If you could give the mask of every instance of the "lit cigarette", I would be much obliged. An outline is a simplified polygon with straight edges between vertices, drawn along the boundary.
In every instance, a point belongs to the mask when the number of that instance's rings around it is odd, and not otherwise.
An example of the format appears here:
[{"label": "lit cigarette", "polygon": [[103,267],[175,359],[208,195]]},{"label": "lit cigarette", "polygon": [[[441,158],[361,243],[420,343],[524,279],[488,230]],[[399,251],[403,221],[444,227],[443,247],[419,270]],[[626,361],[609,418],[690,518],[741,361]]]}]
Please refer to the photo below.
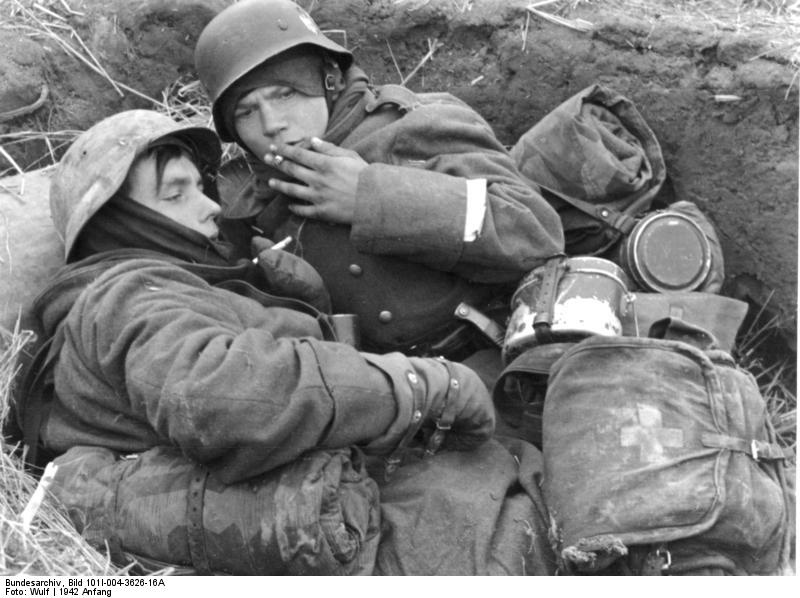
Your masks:
[{"label": "lit cigarette", "polygon": [[292,240],[292,236],[288,236],[282,240],[271,247],[270,249],[278,250],[283,249],[289,245],[289,244]]},{"label": "lit cigarette", "polygon": [[[293,240],[292,236],[290,235],[270,247],[269,249],[274,250],[281,250],[288,246]],[[257,256],[252,259],[252,263],[257,264],[258,262],[258,258]]]}]

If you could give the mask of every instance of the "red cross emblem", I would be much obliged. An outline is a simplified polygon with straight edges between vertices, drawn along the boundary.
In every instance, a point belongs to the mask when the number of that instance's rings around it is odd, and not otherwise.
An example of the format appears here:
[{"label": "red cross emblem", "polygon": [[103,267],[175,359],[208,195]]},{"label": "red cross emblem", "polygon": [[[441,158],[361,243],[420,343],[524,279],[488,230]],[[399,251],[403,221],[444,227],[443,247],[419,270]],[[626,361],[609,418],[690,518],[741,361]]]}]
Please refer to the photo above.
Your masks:
[{"label": "red cross emblem", "polygon": [[638,424],[622,427],[620,431],[620,442],[622,447],[640,447],[640,460],[649,463],[657,463],[664,460],[664,448],[678,448],[684,446],[683,430],[679,428],[664,428],[662,421],[662,415],[659,409],[651,405],[637,404]]}]

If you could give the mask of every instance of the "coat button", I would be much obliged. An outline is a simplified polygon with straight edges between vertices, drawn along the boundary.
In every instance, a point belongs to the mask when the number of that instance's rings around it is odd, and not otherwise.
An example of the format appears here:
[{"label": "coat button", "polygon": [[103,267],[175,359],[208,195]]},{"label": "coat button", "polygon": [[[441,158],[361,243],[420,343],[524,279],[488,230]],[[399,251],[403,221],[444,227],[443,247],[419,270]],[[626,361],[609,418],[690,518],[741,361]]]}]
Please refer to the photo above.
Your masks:
[{"label": "coat button", "polygon": [[361,266],[357,264],[351,264],[348,269],[349,269],[350,274],[355,277],[358,277],[362,275],[363,270]]},{"label": "coat button", "polygon": [[378,317],[379,321],[385,324],[391,322],[393,318],[393,316],[392,312],[387,310],[384,310],[380,312]]}]

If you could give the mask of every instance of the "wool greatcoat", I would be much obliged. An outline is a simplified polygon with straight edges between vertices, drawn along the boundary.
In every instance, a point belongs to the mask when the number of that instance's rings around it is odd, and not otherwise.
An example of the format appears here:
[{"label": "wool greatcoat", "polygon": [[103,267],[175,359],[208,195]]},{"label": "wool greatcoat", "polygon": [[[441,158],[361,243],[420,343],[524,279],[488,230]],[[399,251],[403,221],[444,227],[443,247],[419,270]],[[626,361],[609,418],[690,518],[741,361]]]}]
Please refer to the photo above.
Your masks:
[{"label": "wool greatcoat", "polygon": [[379,355],[360,353],[347,344],[324,341],[319,320],[274,297],[275,305],[267,308],[251,298],[213,285],[162,256],[158,259],[132,259],[123,251],[117,264],[113,252],[67,269],[38,299],[37,306],[46,336],[53,337],[55,396],[41,430],[42,445],[57,454],[77,445],[100,445],[126,454],[161,445],[178,446],[189,458],[207,465],[226,484],[259,474],[289,462],[311,448],[339,448],[357,444],[371,452],[384,453],[395,447],[412,424],[416,393],[448,388],[448,370],[433,360],[406,357],[398,353]]},{"label": "wool greatcoat", "polygon": [[[452,315],[460,301],[482,310],[495,298],[506,298],[523,275],[563,249],[564,241],[560,218],[539,192],[522,178],[514,163],[485,120],[463,102],[448,93],[417,94],[394,84],[370,89],[361,70],[351,66],[347,73],[347,86],[333,108],[325,140],[355,151],[369,164],[359,177],[352,227],[297,217],[286,208],[291,199],[276,193],[267,186],[268,178],[285,176],[250,156],[248,169],[230,170],[220,178],[220,192],[228,218],[246,220],[261,234],[277,241],[291,234],[296,242],[287,249],[301,256],[319,271],[331,295],[334,313],[357,313],[364,349],[382,352],[394,350],[425,355],[425,348],[447,336],[460,324]],[[468,180],[486,180],[485,215],[474,239],[465,238]]]}]

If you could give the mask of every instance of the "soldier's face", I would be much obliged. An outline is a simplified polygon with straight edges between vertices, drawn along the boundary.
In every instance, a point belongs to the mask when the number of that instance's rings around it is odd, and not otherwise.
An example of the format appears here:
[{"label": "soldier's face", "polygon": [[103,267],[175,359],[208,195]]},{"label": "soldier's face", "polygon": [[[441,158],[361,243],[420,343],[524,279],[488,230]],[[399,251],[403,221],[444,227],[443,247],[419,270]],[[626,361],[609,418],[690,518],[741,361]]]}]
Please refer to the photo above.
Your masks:
[{"label": "soldier's face", "polygon": [[284,143],[293,144],[309,141],[311,137],[322,137],[327,127],[328,119],[328,111],[325,98],[305,95],[291,87],[280,85],[271,85],[258,88],[243,96],[236,105],[234,116],[235,127],[240,139],[256,156],[262,157],[269,152],[270,144]]},{"label": "soldier's face", "polygon": [[161,184],[157,186],[156,159],[151,154],[136,161],[129,172],[127,182],[128,196],[135,201],[211,239],[218,237],[219,229],[215,219],[222,210],[219,205],[203,193],[203,184],[201,175],[194,163],[183,154],[169,160],[164,167]]}]

